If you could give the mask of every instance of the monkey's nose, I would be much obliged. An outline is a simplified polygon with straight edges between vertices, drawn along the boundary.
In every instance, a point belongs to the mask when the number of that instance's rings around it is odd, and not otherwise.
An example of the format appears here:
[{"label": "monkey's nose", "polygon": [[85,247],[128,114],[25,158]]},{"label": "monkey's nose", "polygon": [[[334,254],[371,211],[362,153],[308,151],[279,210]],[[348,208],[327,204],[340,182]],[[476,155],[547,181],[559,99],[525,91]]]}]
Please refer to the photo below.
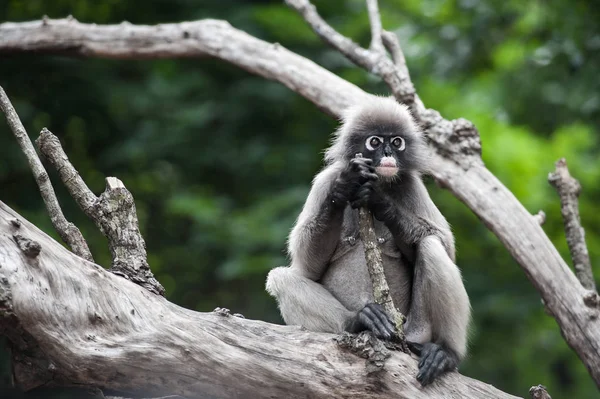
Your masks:
[{"label": "monkey's nose", "polygon": [[392,153],[391,147],[388,145],[387,144],[384,148],[384,155],[386,156],[390,156]]}]

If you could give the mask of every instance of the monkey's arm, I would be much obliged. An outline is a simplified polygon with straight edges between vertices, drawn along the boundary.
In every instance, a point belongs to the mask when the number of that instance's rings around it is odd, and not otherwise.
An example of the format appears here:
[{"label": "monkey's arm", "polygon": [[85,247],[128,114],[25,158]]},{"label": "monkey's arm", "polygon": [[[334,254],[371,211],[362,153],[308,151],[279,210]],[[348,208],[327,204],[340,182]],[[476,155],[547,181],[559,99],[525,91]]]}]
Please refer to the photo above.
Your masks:
[{"label": "monkey's arm", "polygon": [[289,249],[292,260],[291,266],[274,268],[268,275],[266,287],[268,292],[277,299],[282,316],[287,324],[300,325],[311,330],[338,333],[344,331],[356,332],[366,329],[373,331],[377,336],[388,339],[393,335],[394,327],[381,307],[376,304],[368,304],[358,312],[350,311],[323,286],[317,282],[325,271],[339,241],[344,211],[349,201],[354,200],[356,193],[372,175],[369,166],[371,160],[358,160],[346,165],[341,164],[329,166],[315,178],[304,208],[290,236]]},{"label": "monkey's arm", "polygon": [[397,245],[412,263],[414,261],[414,247],[426,237],[434,236],[439,238],[451,260],[455,261],[454,237],[446,220],[431,199],[423,183],[418,176],[409,176],[396,193],[384,193],[380,191],[373,192],[369,199],[369,206],[376,218],[384,222],[392,234]]},{"label": "monkey's arm", "polygon": [[344,211],[349,202],[354,201],[358,192],[372,180],[376,179],[376,175],[372,172],[371,159],[353,159],[348,162],[337,162],[327,167],[315,177],[312,187],[303,209],[290,235],[288,247],[292,262],[292,267],[304,276],[314,280],[320,279],[339,241]]},{"label": "monkey's arm", "polygon": [[342,169],[342,165],[332,165],[318,174],[313,181],[312,187],[304,206],[289,237],[288,250],[292,262],[291,266],[297,273],[314,281],[320,279],[339,241],[345,205],[342,198],[338,194],[339,189],[335,184],[340,175]]}]

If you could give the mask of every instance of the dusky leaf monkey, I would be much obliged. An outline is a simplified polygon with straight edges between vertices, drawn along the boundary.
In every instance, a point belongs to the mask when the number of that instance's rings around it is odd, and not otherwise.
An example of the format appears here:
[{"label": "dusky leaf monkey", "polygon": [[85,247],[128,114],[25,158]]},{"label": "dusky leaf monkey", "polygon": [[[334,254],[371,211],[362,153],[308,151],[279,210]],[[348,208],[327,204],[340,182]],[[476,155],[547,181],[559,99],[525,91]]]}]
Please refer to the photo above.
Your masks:
[{"label": "dusky leaf monkey", "polygon": [[[268,275],[266,286],[268,292],[277,299],[282,316],[287,324],[300,325],[312,331],[337,333],[369,330],[382,339],[390,339],[395,331],[389,317],[374,300],[363,248],[358,231],[358,207],[367,206],[375,217],[375,228],[382,254],[385,273],[395,305],[406,316],[405,333],[410,349],[420,356],[418,379],[422,385],[427,385],[443,372],[454,369],[466,353],[470,305],[455,258],[454,237],[446,220],[432,201],[421,179],[428,166],[428,151],[423,135],[406,107],[392,98],[378,97],[370,102],[350,108],[343,116],[342,123],[325,155],[326,167],[314,178],[310,193],[289,237],[288,248],[291,266],[274,268]],[[363,158],[355,158],[356,153],[362,153]]]}]

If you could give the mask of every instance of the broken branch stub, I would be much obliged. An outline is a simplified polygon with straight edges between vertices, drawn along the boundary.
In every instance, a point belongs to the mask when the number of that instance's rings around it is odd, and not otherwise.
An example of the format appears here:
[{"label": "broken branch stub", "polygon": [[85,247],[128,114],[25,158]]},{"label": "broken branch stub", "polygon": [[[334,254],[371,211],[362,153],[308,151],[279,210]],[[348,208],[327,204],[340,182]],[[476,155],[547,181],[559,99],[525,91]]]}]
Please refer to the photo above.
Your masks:
[{"label": "broken branch stub", "polygon": [[36,142],[40,150],[56,170],[71,195],[81,209],[96,225],[107,239],[112,258],[111,272],[128,279],[156,294],[163,295],[165,291],[161,284],[155,279],[148,264],[145,242],[139,230],[139,225],[134,200],[132,195],[120,180],[114,177],[106,177],[106,190],[98,197],[91,191],[69,160],[57,137],[44,127]]}]

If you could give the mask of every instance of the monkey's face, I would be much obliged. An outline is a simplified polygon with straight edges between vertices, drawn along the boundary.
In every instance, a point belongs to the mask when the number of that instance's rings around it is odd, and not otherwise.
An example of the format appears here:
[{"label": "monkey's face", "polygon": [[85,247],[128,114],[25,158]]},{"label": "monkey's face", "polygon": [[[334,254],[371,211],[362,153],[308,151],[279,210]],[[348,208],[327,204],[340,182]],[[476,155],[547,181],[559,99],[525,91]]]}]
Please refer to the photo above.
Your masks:
[{"label": "monkey's face", "polygon": [[402,162],[402,156],[406,148],[406,141],[402,136],[393,134],[378,134],[367,137],[363,145],[363,156],[372,159],[377,174],[384,178],[393,178],[399,173]]}]

